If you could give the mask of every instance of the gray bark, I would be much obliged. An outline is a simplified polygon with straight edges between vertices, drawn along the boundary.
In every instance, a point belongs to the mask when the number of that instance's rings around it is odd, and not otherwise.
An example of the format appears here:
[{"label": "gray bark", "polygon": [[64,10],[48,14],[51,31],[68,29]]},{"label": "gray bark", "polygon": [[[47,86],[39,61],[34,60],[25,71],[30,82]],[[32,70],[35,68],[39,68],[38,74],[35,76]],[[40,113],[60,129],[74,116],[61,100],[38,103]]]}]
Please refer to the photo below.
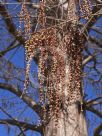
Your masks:
[{"label": "gray bark", "polygon": [[[60,109],[60,115],[57,123],[58,125],[56,126],[55,122],[55,118],[52,114],[52,117],[49,123],[46,127],[45,129],[45,133],[44,136],[88,136],[87,131],[87,127],[85,118],[84,113],[80,110],[79,109],[80,106],[79,106],[77,102],[78,101],[77,97],[75,102],[69,105],[68,101],[67,97],[68,99],[68,90],[67,85],[69,80],[68,79],[69,73],[68,58],[66,62],[66,68],[65,66],[66,72],[66,79],[65,84],[66,82],[65,89],[65,101],[62,109]],[[80,93],[80,97],[81,99],[81,95]]]},{"label": "gray bark", "polygon": [[55,125],[54,117],[52,117],[51,121],[49,123],[46,127],[45,129],[45,133],[44,136],[87,136],[88,134],[87,135],[87,130],[86,121],[84,116],[82,112],[79,113],[78,110],[78,106],[77,108],[76,104],[72,104],[74,105],[68,106],[69,107],[65,110],[67,111],[61,112],[61,115],[58,121],[58,125],[56,128]]}]

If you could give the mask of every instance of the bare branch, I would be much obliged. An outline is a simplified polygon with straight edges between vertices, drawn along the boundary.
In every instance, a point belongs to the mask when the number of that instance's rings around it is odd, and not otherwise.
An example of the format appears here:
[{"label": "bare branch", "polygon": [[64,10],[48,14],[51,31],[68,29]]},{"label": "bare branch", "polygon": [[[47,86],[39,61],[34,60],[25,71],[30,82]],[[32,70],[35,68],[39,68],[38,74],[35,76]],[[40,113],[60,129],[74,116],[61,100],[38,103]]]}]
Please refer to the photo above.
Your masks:
[{"label": "bare branch", "polygon": [[99,33],[102,34],[102,28],[101,27],[93,26],[92,25],[91,29],[94,30]]},{"label": "bare branch", "polygon": [[87,105],[90,106],[100,104],[102,103],[102,97],[98,97],[89,101],[87,101]]},{"label": "bare branch", "polygon": [[96,43],[97,45],[98,46],[102,48],[102,41],[101,40],[94,37],[95,36],[90,36],[89,39],[92,43]]},{"label": "bare branch", "polygon": [[[17,120],[13,117],[7,112],[6,113],[6,109],[5,111],[1,106],[0,108],[8,117],[17,122]],[[19,125],[19,128],[21,132],[23,135],[24,136],[25,136],[25,135],[21,127]],[[18,121],[18,123],[19,123],[19,122]]]},{"label": "bare branch", "polygon": [[96,43],[89,40],[87,43],[88,47],[93,48],[95,50],[102,52],[102,46],[98,46],[98,44],[96,44]]},{"label": "bare branch", "polygon": [[43,127],[42,126],[38,126],[31,124],[30,124],[26,122],[18,121],[19,120],[16,121],[15,119],[15,121],[11,119],[0,119],[0,124],[10,124],[11,125],[20,127],[25,130],[31,130],[36,131],[40,133],[42,133]]},{"label": "bare branch", "polygon": [[97,3],[102,3],[102,0],[96,0]]},{"label": "bare branch", "polygon": [[84,58],[82,65],[84,66],[90,61],[93,59],[93,56],[92,55],[88,56],[85,60]]},{"label": "bare branch", "polygon": [[[34,111],[38,112],[39,110],[40,108],[41,110],[41,106],[36,104],[36,102],[31,98],[25,94],[24,94],[21,99],[28,105],[30,106],[28,107],[31,107]],[[6,83],[0,83],[0,88],[6,90],[7,90],[16,95],[20,98],[22,94],[22,91],[21,91],[14,86]]]},{"label": "bare branch", "polygon": [[20,46],[19,42],[15,40],[6,48],[6,49],[0,52],[0,57],[4,56],[7,52],[12,50],[17,47]]},{"label": "bare branch", "polygon": [[[18,2],[20,3],[16,2],[0,2],[4,5],[20,5],[24,2]],[[39,9],[39,4],[35,4],[34,2],[25,2],[26,5],[30,5],[34,8],[37,9]]]},{"label": "bare branch", "polygon": [[21,43],[23,44],[24,42],[24,40],[22,36],[20,35],[19,35],[18,31],[17,31],[15,26],[12,20],[12,19],[4,5],[0,2],[0,13],[3,17],[6,24],[9,32],[14,35],[17,40]]},{"label": "bare branch", "polygon": [[102,123],[97,127],[95,128],[94,132],[94,136],[101,136],[100,133],[102,130]]},{"label": "bare branch", "polygon": [[101,118],[102,118],[102,112],[100,111],[99,111],[91,106],[85,105],[86,110],[87,110],[95,114]]}]

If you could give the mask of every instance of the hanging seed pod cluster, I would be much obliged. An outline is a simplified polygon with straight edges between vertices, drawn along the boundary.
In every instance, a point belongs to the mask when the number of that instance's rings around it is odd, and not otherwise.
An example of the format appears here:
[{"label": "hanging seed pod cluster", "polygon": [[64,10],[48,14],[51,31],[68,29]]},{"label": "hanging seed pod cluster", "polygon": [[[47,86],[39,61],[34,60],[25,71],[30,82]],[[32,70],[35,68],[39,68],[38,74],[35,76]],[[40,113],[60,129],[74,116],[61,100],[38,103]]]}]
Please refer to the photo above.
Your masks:
[{"label": "hanging seed pod cluster", "polygon": [[[70,21],[68,25],[67,32],[68,33],[63,36],[63,41],[61,45],[59,45],[58,38],[58,27],[54,26],[50,27],[51,28],[46,28],[46,20],[45,9],[45,5],[44,1],[40,1],[40,6],[38,20],[39,30],[30,35],[29,39],[25,42],[26,60],[26,74],[24,88],[24,93],[26,92],[29,82],[29,73],[30,69],[31,61],[36,54],[38,48],[40,52],[38,66],[38,77],[40,86],[39,91],[39,100],[43,110],[43,118],[42,122],[46,124],[46,118],[51,119],[49,118],[54,117],[55,119],[56,124],[58,124],[58,119],[60,116],[61,108],[61,104],[62,106],[67,98],[68,103],[71,104],[77,101],[81,101],[82,99],[81,89],[82,65],[82,54],[83,46],[82,48],[84,38],[83,37],[80,33],[78,28],[76,27],[75,29],[75,23],[73,28],[73,23]],[[23,4],[21,14],[21,18],[23,13],[24,16],[25,15],[23,19],[25,23],[25,34],[30,33],[31,29],[30,23],[30,19],[29,15],[25,6]],[[90,13],[89,7],[90,9],[90,5],[88,0],[82,0],[80,6],[80,12],[82,12],[85,16],[83,17],[88,18]],[[68,9],[68,14],[69,18],[71,13],[75,11],[70,12]],[[74,17],[74,20],[78,20],[76,19],[80,17]],[[71,6],[70,10],[74,3],[74,0]],[[75,16],[75,13],[72,15]],[[22,21],[22,18],[19,20]]]},{"label": "hanging seed pod cluster", "polygon": [[68,64],[69,67],[68,72],[69,72],[68,77],[67,88],[68,98],[67,98],[69,102],[69,104],[71,104],[77,101],[81,101],[81,85],[82,77],[81,79],[82,75],[82,58],[83,42],[83,37],[77,29],[77,31],[72,28],[70,24],[69,29],[69,31],[67,35],[66,36],[65,42],[67,47],[66,46],[67,50]]},{"label": "hanging seed pod cluster", "polygon": [[46,21],[45,8],[45,1],[40,1],[39,5],[40,5],[39,11],[38,22],[40,26],[40,28],[44,28],[45,26]]},{"label": "hanging seed pod cluster", "polygon": [[[27,8],[25,4],[26,3],[22,4],[21,9],[21,11],[19,16],[20,22],[19,20],[20,24],[19,26],[20,28],[19,32],[20,30],[20,34],[22,34],[24,35],[24,38],[27,39],[29,38],[31,30],[31,21],[29,13]],[[23,27],[23,33],[22,32],[22,25]]]},{"label": "hanging seed pod cluster", "polygon": [[[30,38],[31,30],[31,21],[29,13],[27,8],[25,4],[25,2],[24,2],[21,7],[21,11],[19,17],[19,21],[20,19],[19,24],[19,34],[24,36],[25,41],[26,40]],[[29,84],[29,76],[30,64],[32,59],[34,55],[34,53],[32,51],[33,46],[31,44],[30,49],[25,43],[25,54],[26,64],[25,79],[24,88],[23,93],[26,93],[27,91],[27,87]]]},{"label": "hanging seed pod cluster", "polygon": [[80,11],[82,19],[83,18],[87,20],[88,20],[92,13],[92,5],[90,1],[91,0],[80,0],[79,3]]}]

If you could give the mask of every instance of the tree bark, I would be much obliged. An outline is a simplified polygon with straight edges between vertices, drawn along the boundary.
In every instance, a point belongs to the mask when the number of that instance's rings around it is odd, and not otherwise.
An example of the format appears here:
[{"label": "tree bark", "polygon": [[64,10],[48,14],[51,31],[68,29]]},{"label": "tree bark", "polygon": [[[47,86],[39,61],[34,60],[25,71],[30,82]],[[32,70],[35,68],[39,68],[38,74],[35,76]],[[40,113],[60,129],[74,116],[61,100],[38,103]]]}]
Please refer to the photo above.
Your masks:
[{"label": "tree bark", "polygon": [[[60,109],[60,116],[57,123],[57,127],[56,125],[55,118],[52,114],[52,118],[51,119],[45,128],[44,135],[45,136],[88,136],[87,129],[86,121],[85,118],[84,113],[78,108],[80,108],[78,102],[79,102],[80,104],[79,99],[77,99],[75,100],[73,104],[69,105],[68,100],[68,85],[70,72],[69,67],[70,67],[69,64],[69,60],[68,56],[67,58],[65,57],[66,58],[65,62],[66,60],[65,75],[66,75],[65,80],[65,91],[64,89],[65,97],[65,103],[63,105],[62,109]],[[72,24],[76,24],[76,23],[78,20],[78,18],[76,14],[76,2],[78,1],[73,0],[69,0],[68,3],[68,14],[67,16],[69,20],[71,19]],[[79,98],[81,99],[82,98],[81,94],[82,94],[81,92]],[[76,90],[75,88],[74,92]],[[77,95],[77,91],[76,94]],[[75,97],[77,98],[77,96]],[[66,55],[67,56],[67,53]]]},{"label": "tree bark", "polygon": [[[65,101],[63,105],[60,110],[60,115],[58,119],[57,126],[56,125],[55,118],[52,114],[52,118],[51,119],[45,128],[45,131],[44,136],[88,136],[87,131],[87,127],[85,118],[84,113],[85,112],[81,111],[81,106],[79,101],[77,98],[76,101],[74,103],[70,104],[69,105],[68,98],[68,86],[67,86],[69,79],[69,68],[68,59],[67,57],[66,64],[66,68],[65,66],[66,71],[65,92],[64,90],[65,94],[65,98],[64,99]],[[80,92],[80,98],[82,97]]]},{"label": "tree bark", "polygon": [[88,136],[87,131],[87,129],[85,117],[83,113],[81,111],[79,114],[78,108],[79,107],[75,104],[72,105],[67,107],[66,110],[66,111],[61,112],[61,115],[58,121],[58,124],[56,128],[54,118],[53,116],[49,123],[46,127],[45,129],[45,133],[44,136]]}]

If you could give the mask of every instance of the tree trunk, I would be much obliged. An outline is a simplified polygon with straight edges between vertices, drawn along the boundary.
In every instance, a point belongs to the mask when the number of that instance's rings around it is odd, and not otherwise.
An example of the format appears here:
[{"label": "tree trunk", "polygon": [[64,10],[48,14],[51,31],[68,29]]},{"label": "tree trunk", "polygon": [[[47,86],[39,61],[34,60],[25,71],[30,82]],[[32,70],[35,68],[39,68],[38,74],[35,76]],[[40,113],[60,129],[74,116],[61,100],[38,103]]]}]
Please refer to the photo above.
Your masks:
[{"label": "tree trunk", "polygon": [[[69,104],[68,101],[69,94],[68,89],[69,91],[68,87],[70,71],[69,68],[70,67],[69,62],[69,57],[66,58],[67,54],[66,54],[65,58],[66,63],[65,72],[65,91],[64,89],[65,97],[65,101],[63,105],[62,109],[60,109],[60,117],[58,118],[57,127],[56,125],[55,118],[52,114],[52,118],[51,119],[45,128],[44,135],[45,136],[88,136],[87,129],[87,127],[85,117],[83,112],[82,112],[80,107],[81,107],[79,103],[82,101],[82,94],[80,89],[79,92],[79,96],[77,99],[78,90],[76,89],[77,87],[74,88],[74,90],[73,94],[75,99],[73,103],[74,104]],[[74,24],[75,26],[77,21],[78,23],[78,16],[76,14],[76,9],[77,1],[75,0],[69,0],[68,3],[68,8],[67,19],[70,20],[74,27]],[[69,30],[69,35],[71,35],[70,31]],[[80,63],[82,63],[81,61]],[[80,42],[79,43],[80,45]]]},{"label": "tree trunk", "polygon": [[[81,107],[79,103],[80,103],[78,99],[76,99],[76,100],[73,104],[69,104],[68,101],[68,90],[67,85],[69,80],[68,76],[69,78],[69,67],[68,60],[67,58],[66,65],[66,69],[65,67],[66,75],[66,79],[65,83],[66,81],[65,88],[65,101],[63,105],[62,109],[60,109],[60,116],[57,123],[58,125],[56,126],[55,118],[52,114],[52,117],[50,121],[46,127],[45,130],[44,136],[88,136],[87,131],[87,127],[85,117],[83,111],[81,111]],[[82,97],[80,92],[80,98]]]},{"label": "tree trunk", "polygon": [[53,116],[49,123],[46,127],[45,129],[45,133],[44,136],[85,136],[89,135],[87,133],[86,121],[84,116],[82,112],[79,113],[78,108],[79,107],[75,104],[74,104],[70,106],[67,107],[69,108],[66,108],[66,111],[61,112],[61,115],[58,121],[58,125],[56,128],[54,118]]}]

